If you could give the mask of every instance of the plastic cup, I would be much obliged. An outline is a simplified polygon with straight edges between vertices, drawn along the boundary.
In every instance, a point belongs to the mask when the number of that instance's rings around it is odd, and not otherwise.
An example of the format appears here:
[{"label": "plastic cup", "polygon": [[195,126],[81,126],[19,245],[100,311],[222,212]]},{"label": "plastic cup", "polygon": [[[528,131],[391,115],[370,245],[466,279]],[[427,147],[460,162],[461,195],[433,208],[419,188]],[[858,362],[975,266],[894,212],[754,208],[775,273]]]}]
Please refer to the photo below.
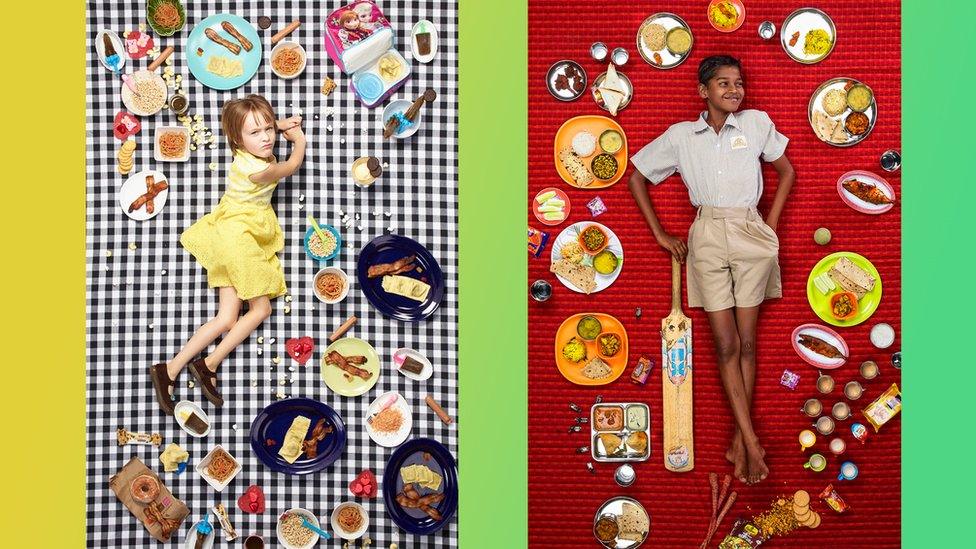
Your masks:
[{"label": "plastic cup", "polygon": [[802,430],[799,435],[799,442],[801,446],[801,450],[804,450],[812,446],[816,443],[816,436],[814,432],[810,430]]},{"label": "plastic cup", "polygon": [[853,462],[849,461],[846,461],[841,464],[840,473],[837,478],[839,480],[845,480],[850,481],[856,479],[859,473],[857,466]]},{"label": "plastic cup", "polygon": [[815,472],[819,472],[823,471],[826,467],[827,462],[825,457],[819,453],[815,453],[810,456],[808,460],[804,465],[804,468],[809,469]]}]

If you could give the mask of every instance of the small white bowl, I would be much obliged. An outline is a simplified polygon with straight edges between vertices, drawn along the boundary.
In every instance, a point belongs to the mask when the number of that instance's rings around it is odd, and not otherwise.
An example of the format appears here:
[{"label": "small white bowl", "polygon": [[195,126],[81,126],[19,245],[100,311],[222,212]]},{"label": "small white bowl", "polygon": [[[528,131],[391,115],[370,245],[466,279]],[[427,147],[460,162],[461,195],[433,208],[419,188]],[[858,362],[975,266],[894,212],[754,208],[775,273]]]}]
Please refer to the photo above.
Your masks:
[{"label": "small white bowl", "polygon": [[[179,426],[187,433],[191,436],[197,438],[204,438],[211,431],[212,425],[209,417],[202,409],[199,405],[191,401],[185,400],[176,403],[174,410],[174,416]],[[200,434],[194,432],[187,427],[184,420],[179,415],[184,411],[190,411],[200,417],[208,426],[204,433]]]},{"label": "small white bowl", "polygon": [[[339,504],[333,511],[331,515],[331,523],[332,529],[336,536],[342,539],[349,540],[355,540],[359,538],[365,533],[369,526],[369,516],[363,506],[355,502],[350,501]],[[357,531],[350,533],[345,532],[339,525],[338,520],[338,512],[345,507],[352,507],[357,508],[363,518],[363,523]]]},{"label": "small white bowl", "polygon": [[320,537],[318,533],[312,532],[313,537],[307,544],[299,546],[288,543],[284,538],[282,531],[282,523],[283,517],[287,514],[295,514],[304,516],[313,524],[317,527],[321,528],[321,524],[315,515],[306,509],[300,508],[292,508],[287,511],[278,517],[276,532],[277,538],[286,549],[309,549],[319,542]]},{"label": "small white bowl", "polygon": [[[281,41],[271,51],[269,59],[269,64],[273,73],[277,76],[283,79],[293,79],[302,74],[306,68],[307,62],[307,54],[305,49],[298,42],[292,41]],[[302,59],[301,65],[298,71],[291,75],[285,75],[278,72],[274,67],[272,61],[277,52],[289,47],[292,48],[296,48],[301,53]]]},{"label": "small white bowl", "polygon": [[[171,125],[169,126],[163,126],[155,128],[153,141],[154,145],[153,152],[155,161],[163,162],[183,162],[189,160],[189,147],[192,142],[189,131],[186,127]],[[162,135],[171,132],[182,133],[186,139],[182,156],[172,158],[163,156],[161,150],[159,142]]]},{"label": "small white bowl", "polygon": [[[411,101],[403,100],[396,100],[388,104],[384,109],[380,123],[380,128],[385,128],[386,122],[396,113],[404,113],[408,110],[412,103]],[[411,127],[401,133],[394,133],[392,136],[398,139],[405,139],[415,134],[419,129],[423,121],[423,106],[420,111],[418,111],[416,119]]]},{"label": "small white bowl", "polygon": [[[219,493],[242,471],[242,466],[240,462],[225,449],[218,444],[213,447],[203,459],[199,461],[195,467],[196,472],[212,487]],[[235,463],[235,467],[230,476],[221,483],[206,473],[206,469],[212,460],[215,453],[218,449],[222,450],[228,454]]]},{"label": "small white bowl", "polygon": [[[433,372],[433,367],[431,362],[423,355],[414,349],[406,348],[400,348],[395,351],[392,356],[393,365],[399,373],[415,381],[424,381],[430,378]],[[400,365],[404,362],[404,358],[408,356],[419,362],[423,365],[423,369],[420,374],[416,374],[400,369]]]},{"label": "small white bowl", "polygon": [[[312,290],[317,299],[326,304],[335,304],[344,300],[348,294],[350,285],[349,283],[349,279],[345,272],[337,267],[333,267],[329,266],[319,270],[314,276],[312,282]],[[339,275],[343,280],[345,284],[344,288],[340,296],[334,300],[327,300],[324,296],[320,295],[316,287],[316,281],[322,274],[334,273]]]}]

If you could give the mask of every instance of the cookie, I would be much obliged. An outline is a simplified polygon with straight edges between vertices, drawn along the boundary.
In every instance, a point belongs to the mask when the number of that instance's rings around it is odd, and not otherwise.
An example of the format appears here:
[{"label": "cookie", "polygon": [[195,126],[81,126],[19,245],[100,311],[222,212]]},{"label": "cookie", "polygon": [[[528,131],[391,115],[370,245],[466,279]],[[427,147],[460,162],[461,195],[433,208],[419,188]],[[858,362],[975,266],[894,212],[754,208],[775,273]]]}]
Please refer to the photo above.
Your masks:
[{"label": "cookie", "polygon": [[821,523],[821,518],[819,514],[819,513],[814,512],[814,519],[813,523],[809,526],[811,529],[815,529],[819,527]]},{"label": "cookie", "polygon": [[798,490],[794,495],[793,500],[794,504],[804,507],[808,506],[810,502],[810,497],[809,493],[804,490]]}]

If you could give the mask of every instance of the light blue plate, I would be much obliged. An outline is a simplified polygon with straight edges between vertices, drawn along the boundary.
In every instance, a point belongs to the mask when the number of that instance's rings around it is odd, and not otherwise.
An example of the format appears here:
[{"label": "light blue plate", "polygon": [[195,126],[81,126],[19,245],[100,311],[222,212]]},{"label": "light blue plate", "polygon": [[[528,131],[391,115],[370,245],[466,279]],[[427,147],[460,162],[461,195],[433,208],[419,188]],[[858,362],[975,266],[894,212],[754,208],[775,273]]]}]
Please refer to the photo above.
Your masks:
[{"label": "light blue plate", "polygon": [[[253,25],[243,18],[233,14],[223,13],[210,16],[195,25],[186,40],[184,51],[187,64],[194,78],[209,88],[220,90],[228,90],[236,88],[246,83],[253,77],[261,63],[263,55],[261,39]],[[209,39],[205,34],[206,28],[212,28],[222,37],[235,44],[240,44],[235,38],[224,30],[220,25],[225,21],[230,22],[239,32],[253,44],[251,51],[247,51],[242,47],[240,53],[236,55],[225,47]],[[208,61],[213,54],[243,62],[243,75],[232,78],[223,78],[207,71]],[[197,55],[197,48],[203,49],[203,55]]]}]

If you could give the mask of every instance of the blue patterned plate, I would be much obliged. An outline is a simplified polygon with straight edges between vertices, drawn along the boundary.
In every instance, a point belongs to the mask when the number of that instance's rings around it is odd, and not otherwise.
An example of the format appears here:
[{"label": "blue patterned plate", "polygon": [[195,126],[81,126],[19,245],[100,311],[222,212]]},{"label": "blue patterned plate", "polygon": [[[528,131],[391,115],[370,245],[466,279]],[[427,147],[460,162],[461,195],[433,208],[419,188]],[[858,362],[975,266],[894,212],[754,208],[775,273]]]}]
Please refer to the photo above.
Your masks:
[{"label": "blue patterned plate", "polygon": [[[378,237],[366,244],[359,253],[357,272],[358,283],[363,293],[371,304],[384,315],[400,320],[416,322],[430,317],[441,303],[444,295],[444,279],[443,274],[437,262],[428,250],[421,244],[411,239],[397,235],[391,234]],[[391,263],[410,255],[417,255],[414,264],[419,268],[399,275],[421,280],[431,286],[427,299],[423,302],[386,292],[382,287],[382,276],[367,278],[369,266],[385,263]]]},{"label": "blue patterned plate", "polygon": [[[321,402],[306,398],[289,398],[272,403],[259,412],[251,424],[250,439],[252,449],[258,459],[273,471],[287,474],[302,475],[320,471],[332,465],[341,455],[346,445],[346,431],[343,421],[334,409]],[[310,459],[303,454],[293,463],[288,463],[278,454],[285,436],[294,419],[300,415],[309,418],[312,422],[306,439],[320,419],[325,419],[327,424],[333,426],[333,431],[317,444],[317,457]],[[277,443],[272,446],[265,445],[269,438]]]},{"label": "blue patterned plate", "polygon": [[[419,438],[408,441],[395,450],[386,465],[383,480],[384,500],[387,512],[398,527],[412,534],[419,535],[429,535],[442,529],[452,518],[458,507],[458,480],[457,465],[450,451],[443,444],[431,439]],[[430,506],[441,516],[436,520],[423,510],[403,507],[395,500],[405,487],[400,474],[400,468],[416,464],[424,465],[434,472],[442,476],[441,486],[435,491],[416,485],[421,497],[443,492],[446,498]],[[429,461],[424,459],[425,453],[430,455]]]}]

